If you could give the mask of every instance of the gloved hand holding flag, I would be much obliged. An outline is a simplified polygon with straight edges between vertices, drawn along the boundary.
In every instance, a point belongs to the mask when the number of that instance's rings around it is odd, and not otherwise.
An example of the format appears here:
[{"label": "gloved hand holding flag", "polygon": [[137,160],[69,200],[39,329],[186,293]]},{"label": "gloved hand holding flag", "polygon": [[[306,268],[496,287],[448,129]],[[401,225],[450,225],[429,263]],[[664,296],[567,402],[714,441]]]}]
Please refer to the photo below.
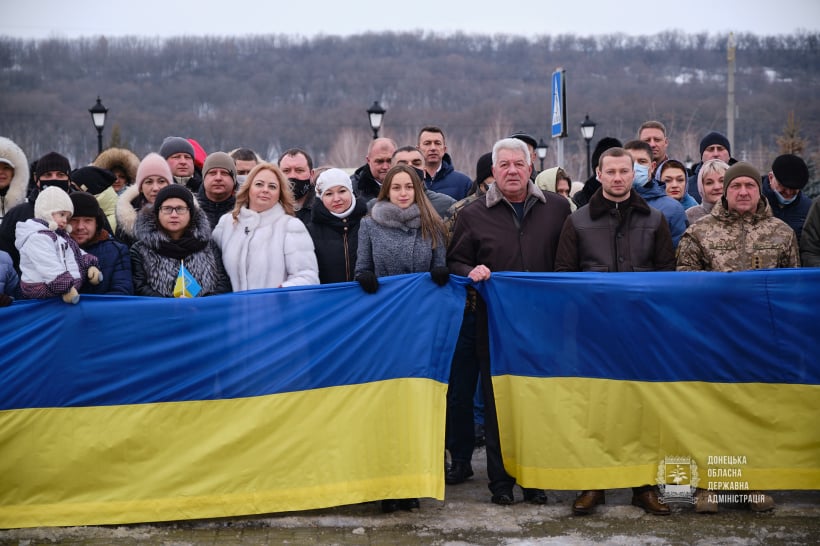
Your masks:
[{"label": "gloved hand holding flag", "polygon": [[184,261],[181,261],[179,272],[175,284],[173,292],[174,297],[181,298],[186,298],[197,297],[202,288],[201,286],[192,275],[184,266]]}]

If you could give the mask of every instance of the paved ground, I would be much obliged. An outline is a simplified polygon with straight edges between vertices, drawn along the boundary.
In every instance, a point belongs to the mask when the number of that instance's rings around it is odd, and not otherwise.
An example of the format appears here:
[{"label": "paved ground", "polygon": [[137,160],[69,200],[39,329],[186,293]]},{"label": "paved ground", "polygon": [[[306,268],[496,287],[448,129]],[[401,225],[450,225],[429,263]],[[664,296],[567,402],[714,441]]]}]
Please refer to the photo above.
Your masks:
[{"label": "paved ground", "polygon": [[478,450],[474,461],[475,477],[462,485],[447,487],[445,502],[422,498],[420,511],[383,515],[374,503],[303,512],[214,520],[101,527],[45,528],[0,531],[0,544],[27,546],[50,544],[101,545],[161,544],[171,546],[210,544],[305,544],[314,545],[429,544],[447,546],[478,545],[570,544],[663,545],[739,545],[820,544],[820,491],[780,491],[773,493],[778,505],[773,512],[758,514],[740,507],[724,507],[715,515],[696,515],[690,506],[673,505],[673,515],[666,517],[651,516],[630,505],[631,489],[616,490],[608,494],[607,503],[592,516],[574,517],[569,514],[574,492],[548,491],[549,505],[534,506],[521,502],[509,507],[500,507],[489,503],[483,450]]}]

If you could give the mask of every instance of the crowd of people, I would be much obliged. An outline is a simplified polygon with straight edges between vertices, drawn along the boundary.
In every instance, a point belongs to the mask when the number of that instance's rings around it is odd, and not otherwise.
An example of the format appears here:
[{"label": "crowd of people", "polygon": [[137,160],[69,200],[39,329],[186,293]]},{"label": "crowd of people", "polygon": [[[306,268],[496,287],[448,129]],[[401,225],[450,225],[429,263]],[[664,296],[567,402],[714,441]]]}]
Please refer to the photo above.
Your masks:
[{"label": "crowd of people", "polygon": [[[53,151],[31,162],[12,140],[0,137],[0,307],[12,305],[15,299],[58,298],[75,305],[83,293],[167,297],[200,297],[239,291],[356,281],[367,295],[378,292],[380,278],[407,273],[428,273],[432,281],[443,287],[454,273],[479,284],[497,271],[563,272],[736,271],[820,266],[820,205],[802,193],[810,177],[805,160],[791,153],[778,156],[767,172],[731,157],[731,143],[719,132],[708,133],[700,142],[701,161],[691,169],[667,155],[668,137],[663,123],[648,120],[626,144],[610,136],[600,140],[591,159],[596,173],[583,183],[573,182],[561,166],[535,172],[535,138],[520,132],[498,140],[491,151],[478,158],[474,180],[453,168],[442,128],[423,126],[415,144],[400,147],[389,137],[370,142],[363,165],[350,174],[335,166],[316,167],[308,151],[293,147],[270,163],[248,148],[207,154],[195,140],[172,136],[140,160],[131,150],[107,149],[91,165],[72,170],[67,158]],[[491,502],[502,505],[513,504],[515,479],[504,470],[491,379],[486,305],[472,287],[468,290],[448,388],[445,482],[454,486],[474,476],[470,460],[476,443],[473,406],[476,393],[484,399],[483,428]],[[632,503],[653,514],[670,514],[654,485],[635,484]],[[582,491],[571,509],[576,515],[589,514],[606,498],[603,490]],[[418,499],[388,499],[381,502],[383,512],[418,509]],[[697,495],[696,511],[713,513],[718,507],[706,494]],[[522,495],[529,503],[546,504],[545,491],[525,488]],[[751,508],[762,511],[775,506],[772,497],[761,494]]]}]

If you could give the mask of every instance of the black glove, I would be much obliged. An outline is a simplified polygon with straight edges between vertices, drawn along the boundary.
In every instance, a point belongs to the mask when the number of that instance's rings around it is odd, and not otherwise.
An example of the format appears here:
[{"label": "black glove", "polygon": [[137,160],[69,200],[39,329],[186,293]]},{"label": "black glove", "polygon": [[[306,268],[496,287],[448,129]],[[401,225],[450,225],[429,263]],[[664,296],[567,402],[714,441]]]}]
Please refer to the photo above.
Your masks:
[{"label": "black glove", "polygon": [[445,266],[439,266],[433,268],[430,273],[433,281],[439,286],[445,286],[449,281],[449,269]]},{"label": "black glove", "polygon": [[379,286],[378,281],[376,275],[372,272],[368,271],[364,271],[355,278],[365,292],[369,294],[373,294],[377,292]]},{"label": "black glove", "polygon": [[0,307],[5,307],[11,305],[14,299],[5,294],[1,293],[0,294]]}]

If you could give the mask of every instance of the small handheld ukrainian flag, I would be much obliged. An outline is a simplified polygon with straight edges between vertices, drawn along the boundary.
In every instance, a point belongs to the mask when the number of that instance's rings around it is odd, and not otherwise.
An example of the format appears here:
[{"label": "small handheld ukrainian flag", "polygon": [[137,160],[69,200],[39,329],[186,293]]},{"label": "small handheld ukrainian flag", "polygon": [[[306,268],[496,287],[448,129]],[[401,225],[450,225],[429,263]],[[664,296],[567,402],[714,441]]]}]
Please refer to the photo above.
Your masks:
[{"label": "small handheld ukrainian flag", "polygon": [[189,298],[196,297],[201,291],[202,287],[185,267],[184,265],[184,261],[181,261],[179,272],[175,284],[173,292],[173,296],[177,298]]}]

